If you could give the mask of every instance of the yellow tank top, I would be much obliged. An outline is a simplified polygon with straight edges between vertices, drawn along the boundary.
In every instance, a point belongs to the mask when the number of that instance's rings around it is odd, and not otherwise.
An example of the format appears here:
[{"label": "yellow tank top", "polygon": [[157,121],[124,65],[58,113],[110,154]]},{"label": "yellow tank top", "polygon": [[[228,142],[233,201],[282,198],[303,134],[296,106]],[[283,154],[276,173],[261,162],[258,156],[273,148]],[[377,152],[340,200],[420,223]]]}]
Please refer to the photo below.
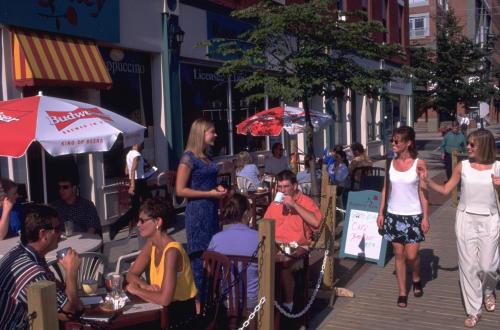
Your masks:
[{"label": "yellow tank top", "polygon": [[194,282],[189,258],[181,243],[177,242],[171,242],[164,248],[158,268],[155,265],[155,247],[153,244],[150,260],[150,284],[159,286],[161,289],[164,275],[165,265],[165,253],[170,248],[174,248],[178,250],[181,256],[183,267],[181,272],[177,272],[177,280],[174,294],[173,301],[184,301],[196,296],[197,292]]}]

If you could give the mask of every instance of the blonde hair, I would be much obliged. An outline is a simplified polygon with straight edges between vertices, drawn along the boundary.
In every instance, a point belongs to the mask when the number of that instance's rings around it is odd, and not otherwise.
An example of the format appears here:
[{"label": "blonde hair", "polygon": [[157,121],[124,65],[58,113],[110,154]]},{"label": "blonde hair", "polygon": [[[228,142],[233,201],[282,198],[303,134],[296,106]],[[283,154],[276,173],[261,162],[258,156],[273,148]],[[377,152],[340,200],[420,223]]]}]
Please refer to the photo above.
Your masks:
[{"label": "blonde hair", "polygon": [[205,134],[210,129],[214,128],[214,124],[210,121],[203,118],[197,118],[192,124],[190,130],[189,135],[186,146],[185,151],[191,151],[196,157],[201,158],[205,158],[207,157],[206,153]]},{"label": "blonde hair", "polygon": [[481,164],[494,164],[496,156],[496,151],[495,140],[493,134],[489,130],[483,129],[478,129],[468,135],[467,140],[473,139],[477,147],[475,155],[475,161]]},{"label": "blonde hair", "polygon": [[244,166],[253,162],[252,157],[249,152],[245,151],[241,151],[238,155],[237,157],[236,166],[236,172],[238,172],[242,170]]}]

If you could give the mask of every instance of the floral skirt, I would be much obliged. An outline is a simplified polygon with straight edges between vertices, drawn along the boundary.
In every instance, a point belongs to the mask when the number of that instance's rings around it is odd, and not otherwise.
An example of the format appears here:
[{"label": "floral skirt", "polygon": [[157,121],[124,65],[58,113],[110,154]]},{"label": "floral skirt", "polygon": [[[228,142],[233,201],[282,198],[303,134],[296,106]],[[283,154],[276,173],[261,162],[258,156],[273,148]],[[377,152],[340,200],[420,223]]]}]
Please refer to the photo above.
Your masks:
[{"label": "floral skirt", "polygon": [[413,215],[400,215],[389,213],[387,213],[384,219],[384,231],[383,235],[386,240],[392,242],[404,244],[416,243],[424,241],[425,239],[424,235],[421,229],[421,223],[423,218],[423,214]]}]

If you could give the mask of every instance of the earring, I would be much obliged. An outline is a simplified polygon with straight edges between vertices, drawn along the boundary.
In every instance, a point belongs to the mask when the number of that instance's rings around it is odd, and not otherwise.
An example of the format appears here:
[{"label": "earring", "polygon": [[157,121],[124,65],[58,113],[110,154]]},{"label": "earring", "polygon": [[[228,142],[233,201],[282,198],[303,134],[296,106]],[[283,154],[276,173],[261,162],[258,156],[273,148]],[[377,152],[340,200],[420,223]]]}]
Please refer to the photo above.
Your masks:
[{"label": "earring", "polygon": [[156,228],[157,232],[159,230],[159,226],[157,224]]}]

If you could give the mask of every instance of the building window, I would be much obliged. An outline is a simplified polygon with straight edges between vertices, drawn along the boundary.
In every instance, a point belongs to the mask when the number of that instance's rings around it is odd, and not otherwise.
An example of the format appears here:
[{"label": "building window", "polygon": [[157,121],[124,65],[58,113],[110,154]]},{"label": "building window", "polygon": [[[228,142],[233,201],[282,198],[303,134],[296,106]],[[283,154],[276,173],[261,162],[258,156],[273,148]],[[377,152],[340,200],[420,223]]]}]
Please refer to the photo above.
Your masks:
[{"label": "building window", "polygon": [[427,0],[409,0],[409,6],[411,7],[415,7],[420,6],[429,5],[429,1]]},{"label": "building window", "polygon": [[425,14],[414,15],[410,16],[409,21],[410,39],[414,39],[421,38],[429,36],[429,14],[427,13]]},{"label": "building window", "polygon": [[362,10],[367,11],[368,7],[368,0],[362,0],[361,2],[361,6]]}]

